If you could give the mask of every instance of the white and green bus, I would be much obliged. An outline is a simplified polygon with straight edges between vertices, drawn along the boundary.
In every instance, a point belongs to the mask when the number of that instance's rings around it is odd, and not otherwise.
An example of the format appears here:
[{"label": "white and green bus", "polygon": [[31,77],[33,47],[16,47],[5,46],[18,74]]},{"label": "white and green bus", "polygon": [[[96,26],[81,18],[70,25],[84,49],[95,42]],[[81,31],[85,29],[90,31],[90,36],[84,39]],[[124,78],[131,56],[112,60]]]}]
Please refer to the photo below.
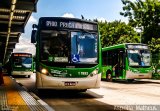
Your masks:
[{"label": "white and green bus", "polygon": [[9,75],[23,75],[28,77],[29,79],[32,73],[33,74],[34,65],[33,64],[32,54],[30,53],[12,53],[8,63],[7,65],[8,69],[7,67]]},{"label": "white and green bus", "polygon": [[122,79],[130,81],[130,82],[134,80],[135,79],[148,79],[152,77],[151,57],[150,51],[147,45],[143,44],[135,43],[123,43],[125,44],[120,44],[103,48],[102,49],[102,79],[106,79],[107,81],[111,81],[117,79]]},{"label": "white and green bus", "polygon": [[97,23],[85,20],[74,18],[52,17],[41,17],[39,21],[38,25],[33,24],[33,29],[31,38],[31,42],[36,44],[36,85],[37,89],[64,89],[86,91],[86,89],[93,88],[100,88],[101,73],[100,69],[101,61],[101,53],[100,40],[98,32],[98,27]]}]

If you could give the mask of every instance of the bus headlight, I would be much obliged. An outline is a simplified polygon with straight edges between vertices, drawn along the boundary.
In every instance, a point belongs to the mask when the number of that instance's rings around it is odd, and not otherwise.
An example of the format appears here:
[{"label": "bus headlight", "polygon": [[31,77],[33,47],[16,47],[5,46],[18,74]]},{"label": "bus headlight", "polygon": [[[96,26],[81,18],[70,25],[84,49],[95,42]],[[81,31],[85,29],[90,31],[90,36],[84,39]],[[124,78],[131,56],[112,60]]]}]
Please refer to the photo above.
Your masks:
[{"label": "bus headlight", "polygon": [[98,74],[98,69],[97,69],[93,71],[92,74],[94,75]]},{"label": "bus headlight", "polygon": [[46,76],[48,72],[46,68],[45,70],[44,67],[41,71],[41,73],[46,74]]}]

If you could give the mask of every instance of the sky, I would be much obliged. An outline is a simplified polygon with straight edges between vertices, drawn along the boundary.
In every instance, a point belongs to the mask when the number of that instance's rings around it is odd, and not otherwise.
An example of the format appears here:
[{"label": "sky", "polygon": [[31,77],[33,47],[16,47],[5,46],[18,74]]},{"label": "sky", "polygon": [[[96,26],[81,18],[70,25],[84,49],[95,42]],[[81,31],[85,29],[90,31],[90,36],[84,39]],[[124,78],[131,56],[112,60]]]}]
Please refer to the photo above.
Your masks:
[{"label": "sky", "polygon": [[121,1],[122,0],[38,0],[37,7],[37,13],[33,12],[25,28],[25,33],[21,34],[19,41],[20,42],[16,44],[16,49],[15,47],[14,52],[30,52],[33,54],[35,54],[35,48],[34,44],[30,43],[30,39],[32,27],[32,24],[37,24],[40,17],[68,17],[81,18],[81,15],[83,15],[85,19],[90,19],[92,20],[97,18],[97,19],[101,21],[105,21],[110,22],[115,20],[119,20],[123,21],[127,23],[129,19],[125,18],[119,14],[122,10],[123,5]]}]

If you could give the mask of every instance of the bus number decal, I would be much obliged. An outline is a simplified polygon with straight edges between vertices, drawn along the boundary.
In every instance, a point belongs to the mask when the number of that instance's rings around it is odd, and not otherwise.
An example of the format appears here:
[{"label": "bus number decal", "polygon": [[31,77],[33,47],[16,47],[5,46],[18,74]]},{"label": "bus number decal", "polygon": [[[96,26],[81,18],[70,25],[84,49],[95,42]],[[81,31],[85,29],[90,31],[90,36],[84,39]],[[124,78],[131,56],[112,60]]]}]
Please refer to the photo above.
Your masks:
[{"label": "bus number decal", "polygon": [[53,27],[57,27],[57,22],[55,21],[46,21],[46,26]]},{"label": "bus number decal", "polygon": [[51,73],[60,74],[61,74],[61,71],[57,70],[52,70],[51,68]]},{"label": "bus number decal", "polygon": [[78,72],[79,75],[83,75],[84,76],[88,75],[88,72]]}]

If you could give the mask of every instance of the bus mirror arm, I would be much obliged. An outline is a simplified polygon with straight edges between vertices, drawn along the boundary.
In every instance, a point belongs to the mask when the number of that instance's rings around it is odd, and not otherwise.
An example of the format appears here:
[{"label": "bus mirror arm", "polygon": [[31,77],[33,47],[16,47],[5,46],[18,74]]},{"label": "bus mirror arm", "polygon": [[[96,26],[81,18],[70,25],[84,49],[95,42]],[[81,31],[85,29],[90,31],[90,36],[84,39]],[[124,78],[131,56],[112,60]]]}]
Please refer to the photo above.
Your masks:
[{"label": "bus mirror arm", "polygon": [[31,37],[31,43],[36,43],[36,34],[37,30],[32,30]]}]

